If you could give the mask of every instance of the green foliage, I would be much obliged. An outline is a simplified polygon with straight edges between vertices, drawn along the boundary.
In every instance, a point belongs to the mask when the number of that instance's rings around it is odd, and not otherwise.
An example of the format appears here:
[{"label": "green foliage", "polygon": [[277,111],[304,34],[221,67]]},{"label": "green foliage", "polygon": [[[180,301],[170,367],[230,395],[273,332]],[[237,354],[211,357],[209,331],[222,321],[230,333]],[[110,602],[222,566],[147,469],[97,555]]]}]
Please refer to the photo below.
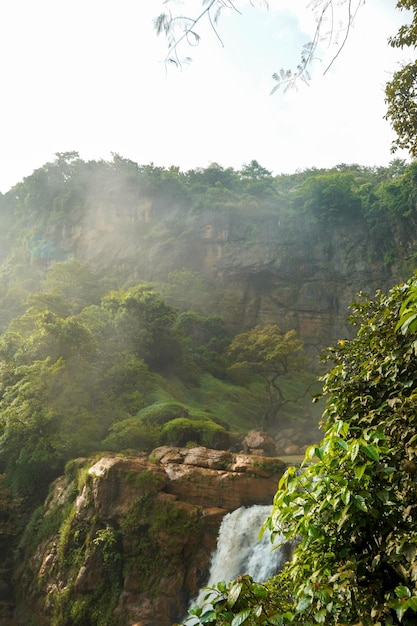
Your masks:
[{"label": "green foliage", "polygon": [[[414,387],[417,367],[413,335],[406,337],[396,331],[400,309],[409,286],[399,285],[386,296],[379,294],[374,302],[365,298],[353,304],[352,323],[359,327],[357,337],[351,341],[341,341],[328,355],[335,366],[324,379],[323,392],[327,397],[325,436],[320,446],[310,449],[308,458],[316,457],[318,461],[310,465],[298,476],[293,472],[287,472],[276,495],[274,512],[269,523],[273,531],[283,526],[288,537],[300,536],[301,540],[291,571],[297,584],[296,591],[299,612],[313,619],[322,614],[325,623],[330,620],[362,624],[389,623],[395,613],[401,617],[406,613],[398,597],[398,588],[405,586],[413,598],[417,569],[417,533],[411,522],[416,504],[415,474],[414,469],[417,396]],[[403,606],[414,611],[413,600]]]},{"label": "green foliage", "polygon": [[160,426],[173,419],[180,417],[188,417],[189,412],[185,405],[174,402],[166,402],[162,403],[157,403],[149,405],[140,411],[137,416],[141,421],[150,426]]},{"label": "green foliage", "polygon": [[[393,260],[397,260],[398,256],[395,252],[395,239],[400,239],[403,243],[404,250],[412,249],[412,237],[417,221],[416,203],[417,199],[416,185],[417,179],[417,163],[412,163],[405,169],[400,165],[397,172],[394,163],[391,178],[383,181],[375,188],[367,192],[363,205],[366,218],[375,243],[385,254],[390,253]],[[410,258],[411,264],[413,271],[415,266],[414,259]]]},{"label": "green foliage", "polygon": [[[181,554],[172,548],[177,544],[183,546],[184,541],[191,529],[195,530],[198,523],[193,512],[188,508],[183,508],[181,504],[159,498],[157,494],[148,492],[138,498],[123,517],[121,525],[121,532],[129,540],[131,557],[124,562],[124,573],[134,577],[139,589],[146,592],[150,597],[157,598],[161,593],[161,588],[164,584],[165,576],[176,571]],[[165,538],[161,546],[161,537]]]},{"label": "green foliage", "polygon": [[[73,503],[59,499],[53,502],[48,502],[34,512],[25,530],[22,540],[21,546],[26,558],[30,558],[34,550],[49,545],[56,558],[52,569],[45,568],[37,579],[37,585],[44,590],[55,576],[61,575],[66,582],[65,586],[51,585],[48,591],[48,608],[51,625],[59,626],[91,624],[93,626],[115,626],[120,623],[113,613],[122,589],[122,556],[121,535],[119,531],[109,524],[100,525],[96,522],[89,525],[80,523]],[[81,568],[91,559],[100,570],[100,577],[89,593],[79,594],[74,591],[74,585]],[[83,467],[73,465],[68,467],[67,483],[63,486],[71,493],[74,487],[77,494],[81,493],[88,477]],[[37,614],[25,614],[25,623],[31,626],[37,624]]]},{"label": "green foliage", "polygon": [[[281,407],[289,402],[295,402],[300,398],[288,397],[284,395],[283,380],[292,378],[296,374],[301,375],[306,368],[308,361],[306,356],[303,352],[303,342],[298,339],[294,330],[282,333],[278,325],[269,324],[263,327],[257,327],[235,336],[227,349],[227,354],[230,364],[230,371],[244,374],[248,372],[262,377],[265,381],[270,403],[264,418],[265,424],[273,422],[277,412]],[[304,395],[308,390],[304,390]]]},{"label": "green foliage", "polygon": [[[343,228],[357,227],[372,256],[413,264],[416,196],[416,165],[395,160],[387,169],[341,165],[328,171],[312,170],[274,177],[254,160],[239,171],[213,164],[207,168],[183,173],[177,168],[142,167],[115,154],[111,162],[83,162],[75,154],[62,154],[29,177],[1,199],[0,213],[6,219],[0,254],[0,463],[8,486],[25,495],[41,494],[71,458],[101,449],[149,451],[161,442],[227,447],[231,435],[262,425],[262,414],[275,417],[277,409],[287,420],[297,415],[310,384],[300,341],[291,333],[282,335],[275,325],[239,334],[244,313],[240,295],[210,278],[206,252],[213,248],[225,257],[235,244],[253,251],[268,242],[278,223],[281,241],[288,241],[303,226],[318,234],[329,220]],[[266,583],[267,595],[260,600],[247,578],[243,585],[222,589],[226,623],[261,623],[270,605],[269,623],[285,623],[295,613],[293,623],[331,623],[332,619],[412,622],[415,607],[414,458],[416,288],[415,280],[374,303],[365,300],[356,304],[352,320],[360,327],[356,340],[341,343],[329,354],[335,366],[325,381],[325,394],[329,395],[324,440],[310,451],[308,460],[318,460],[300,476],[289,472],[277,497],[277,510],[285,512],[288,536],[304,536],[295,561],[275,581]],[[82,541],[106,559],[120,538],[115,529],[98,528],[97,536],[85,537],[73,532],[72,511],[39,513],[30,528],[40,540],[60,528],[60,555],[77,565]],[[98,272],[72,258],[73,252],[63,246],[79,228],[97,228],[91,205],[100,207],[100,219],[108,220],[113,230],[97,259]],[[68,599],[64,593],[56,605],[56,623],[85,623],[99,598]],[[145,570],[156,576],[155,540],[139,542]],[[224,351],[232,329],[239,332],[228,348],[234,374],[245,387],[225,375]],[[112,238],[133,252],[121,261],[109,246]],[[111,616],[97,608],[92,623],[111,623]],[[160,279],[163,293],[142,281]],[[77,473],[75,465],[67,467],[68,476]],[[269,523],[276,529],[278,512]],[[119,589],[108,578],[108,589]]]},{"label": "green foliage", "polygon": [[116,452],[127,450],[143,451],[148,453],[158,445],[159,437],[159,432],[157,428],[144,424],[136,417],[131,417],[116,423],[111,426],[107,437],[103,440],[102,445],[104,449]]},{"label": "green foliage", "polygon": [[[395,233],[383,229],[385,215],[392,207],[380,206],[378,188],[384,181],[388,183],[399,174],[398,169],[340,165],[330,170],[308,170],[291,175],[273,176],[255,160],[236,171],[213,163],[207,168],[182,172],[176,167],[166,168],[137,164],[114,154],[111,161],[83,161],[77,157],[57,157],[55,161],[44,165],[3,197],[0,216],[4,230],[9,236],[0,256],[0,328],[4,328],[9,320],[22,312],[21,301],[41,288],[45,295],[64,298],[70,314],[76,314],[88,303],[97,305],[100,297],[111,288],[127,290],[141,281],[157,280],[168,302],[184,311],[192,308],[203,315],[220,314],[233,324],[240,320],[242,312],[239,296],[229,287],[220,285],[207,271],[205,255],[212,240],[219,251],[242,239],[248,246],[268,240],[271,228],[279,227],[284,237],[316,222],[336,218],[337,224],[351,223],[353,213],[364,233],[368,224],[368,200],[371,199],[374,226],[380,225],[384,233],[384,246],[391,245]],[[90,266],[79,261],[84,252],[83,245],[75,247],[77,233],[91,232],[103,223],[110,226],[100,232],[100,245],[94,260],[100,271],[94,274]],[[113,262],[119,257],[120,241],[128,253],[121,262]],[[204,245],[196,247],[196,240],[201,234]],[[222,210],[213,215],[213,205],[221,206]]]},{"label": "green foliage", "polygon": [[[178,168],[140,166],[115,154],[111,161],[82,161],[76,153],[59,154],[1,198],[0,216],[14,245],[5,237],[0,253],[0,439],[0,469],[5,470],[9,484],[21,492],[34,493],[34,483],[46,487],[70,458],[102,448],[148,450],[161,430],[133,417],[149,405],[172,401],[185,406],[188,414],[171,416],[190,418],[192,411],[205,411],[212,422],[229,427],[234,433],[261,426],[263,414],[274,428],[279,407],[279,419],[292,420],[307,401],[301,397],[309,389],[308,372],[301,366],[274,379],[272,373],[265,385],[257,365],[242,367],[247,358],[235,358],[233,379],[225,366],[225,348],[233,332],[239,332],[244,315],[240,291],[219,282],[209,270],[208,250],[214,249],[226,256],[237,241],[251,250],[266,243],[277,224],[284,241],[306,226],[315,229],[322,218],[337,217],[337,224],[352,226],[352,214],[361,232],[371,231],[369,258],[383,255],[410,265],[414,263],[412,239],[416,200],[415,166],[395,161],[387,168],[364,168],[357,165],[340,165],[330,170],[312,170],[274,177],[254,160],[237,170],[216,164],[182,173]],[[111,236],[102,231],[104,253],[98,251],[95,263],[99,271],[75,257],[75,232],[96,228],[99,220],[109,224]],[[112,241],[125,243],[127,254],[119,264]],[[163,293],[143,281],[159,279]],[[206,434],[194,441],[213,439]],[[226,210],[213,211],[215,205]]]},{"label": "green foliage", "polygon": [[230,340],[230,334],[227,330],[223,318],[217,315],[208,316],[206,317],[192,311],[188,311],[179,315],[176,322],[176,328],[180,333],[186,337],[188,354],[198,368],[220,378],[226,378],[226,366],[224,354],[226,347]]},{"label": "green foliage", "polygon": [[167,281],[160,285],[161,292],[168,303],[182,311],[197,310],[201,307],[205,311],[209,305],[209,301],[215,290],[206,277],[197,272],[183,269],[169,272],[167,276]]},{"label": "green foliage", "polygon": [[163,476],[154,472],[150,470],[148,470],[138,473],[127,474],[127,481],[135,486],[136,489],[141,492],[142,496],[147,496],[154,493],[159,491],[165,484],[166,480]]},{"label": "green foliage", "polygon": [[[265,391],[258,386],[250,391],[226,382],[222,385],[206,374],[207,370],[225,377],[223,353],[230,337],[220,316],[201,316],[192,312],[179,314],[165,302],[156,290],[143,285],[108,294],[100,304],[90,304],[83,285],[90,285],[90,274],[81,270],[79,264],[68,262],[50,272],[47,282],[52,291],[31,294],[26,312],[13,320],[0,339],[0,462],[5,470],[8,483],[16,492],[28,495],[36,493],[41,498],[50,482],[59,474],[70,459],[102,448],[113,451],[130,450],[149,452],[158,444],[187,445],[190,441],[215,448],[230,446],[229,421],[235,427],[247,420],[249,428],[255,426],[260,404],[265,403]],[[172,370],[178,378],[168,379],[156,374],[155,369],[166,373]],[[191,378],[195,385],[201,374],[199,387],[190,387]],[[81,286],[76,285],[79,271]],[[192,370],[194,378],[186,373]]]},{"label": "green foliage", "polygon": [[[390,121],[397,137],[393,142],[393,151],[402,148],[407,149],[414,158],[417,154],[416,98],[417,72],[417,66],[415,61],[410,61],[397,70],[386,84],[385,93],[388,107],[386,116]],[[397,0],[397,8],[411,10],[412,18],[409,23],[400,27],[396,35],[390,39],[390,45],[396,48],[415,47],[417,40],[416,36],[417,18],[417,6],[415,0]]]},{"label": "green foliage", "polygon": [[224,449],[229,447],[229,436],[223,427],[208,419],[202,420],[196,420],[185,418],[178,418],[170,421],[161,429],[160,442],[165,445],[184,446],[190,441],[203,446],[216,449]]},{"label": "green foliage", "polygon": [[239,626],[243,623],[247,626],[282,626],[291,617],[292,599],[292,593],[291,582],[284,569],[277,578],[276,576],[261,584],[255,581],[249,575],[243,575],[228,583],[222,581],[207,589],[203,606],[195,606],[189,610],[189,616],[183,623],[188,626],[196,626],[204,624]]},{"label": "green foliage", "polygon": [[400,316],[396,326],[396,331],[400,330],[403,335],[407,335],[409,333],[416,333],[417,329],[417,281],[413,281],[409,283],[407,291],[400,308]]},{"label": "green foliage", "polygon": [[297,191],[296,202],[306,214],[310,213],[318,220],[325,221],[343,218],[351,219],[357,217],[361,211],[361,201],[357,189],[357,185],[354,174],[350,172],[330,172],[307,178]]},{"label": "green foliage", "polygon": [[176,316],[174,309],[165,303],[160,294],[152,288],[145,286],[138,286],[127,291],[114,292],[106,296],[103,300],[103,305],[110,313],[115,336],[115,348],[119,351],[133,351],[136,357],[143,360],[152,369],[159,371],[170,371],[182,363],[183,350],[180,338],[173,329]]},{"label": "green foliage", "polygon": [[[115,544],[119,541],[115,535],[115,531],[109,527],[107,527],[98,531],[97,542],[93,540],[91,549],[96,558],[100,558],[102,562],[101,577],[93,592],[83,595],[75,594],[72,585],[69,585],[61,591],[50,595],[50,606],[52,613],[51,626],[82,626],[88,623],[92,626],[118,626],[120,621],[114,612],[122,589],[122,583],[121,560],[119,551],[120,547]],[[78,554],[76,550],[73,554],[69,552],[69,559],[68,568],[73,577],[83,561],[77,562]],[[71,571],[72,566],[75,570]]]},{"label": "green foliage", "polygon": [[75,259],[67,259],[69,260],[54,264],[46,273],[41,283],[42,292],[60,297],[68,305],[68,314],[72,315],[80,312],[86,307],[92,304],[98,304],[100,298],[105,292],[105,287],[98,279],[89,266]]},{"label": "green foliage", "polygon": [[[50,310],[51,301],[43,299],[42,306],[32,307],[20,318],[15,319],[0,341],[2,364],[0,380],[0,457],[5,465],[9,483],[19,492],[29,494],[39,492],[62,470],[65,462],[73,456],[87,454],[98,447],[111,423],[135,413],[143,406],[145,393],[149,390],[149,373],[147,367],[132,355],[115,354],[103,344],[103,336],[94,325],[91,329],[75,316],[58,315]],[[105,317],[100,327],[108,321]]]},{"label": "green foliage", "polygon": [[199,413],[234,432],[243,432],[262,425],[262,410],[269,403],[265,393],[265,385],[256,380],[249,386],[243,387],[229,381],[221,380],[205,372],[200,378],[198,386],[189,386],[175,379],[175,385],[164,379],[158,378],[158,387],[155,393],[148,398],[158,404],[173,401],[188,412],[188,416]]},{"label": "green foliage", "polygon": [[63,468],[64,463],[71,457],[89,453],[95,448],[108,427],[111,419],[111,397],[102,394],[101,399],[97,393],[100,386],[96,370],[89,360],[78,359],[76,368],[74,361],[61,358],[54,363],[47,357],[44,361],[35,360],[32,365],[16,366],[14,360],[3,366],[3,376],[1,380],[1,426],[0,453],[5,462],[8,478],[15,489],[30,494],[37,488],[40,493]]},{"label": "green foliage", "polygon": [[115,563],[121,559],[121,553],[116,549],[119,539],[119,533],[111,526],[108,523],[104,528],[98,529],[92,542],[95,547],[99,548],[104,565],[107,568],[113,567]]}]

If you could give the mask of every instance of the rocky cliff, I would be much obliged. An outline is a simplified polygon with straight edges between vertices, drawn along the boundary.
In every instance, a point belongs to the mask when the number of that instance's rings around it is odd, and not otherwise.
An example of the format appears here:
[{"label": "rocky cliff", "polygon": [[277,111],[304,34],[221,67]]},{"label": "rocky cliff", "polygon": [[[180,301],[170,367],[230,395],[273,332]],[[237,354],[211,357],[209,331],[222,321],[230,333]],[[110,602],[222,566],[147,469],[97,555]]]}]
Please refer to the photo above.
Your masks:
[{"label": "rocky cliff", "polygon": [[[186,270],[197,273],[215,283],[218,295],[211,311],[225,316],[237,328],[278,322],[284,330],[295,328],[308,347],[315,353],[351,333],[347,320],[349,306],[360,290],[372,296],[378,289],[387,290],[394,284],[409,277],[413,270],[406,260],[408,252],[399,241],[395,263],[388,263],[380,246],[372,237],[362,219],[328,222],[308,221],[302,217],[281,217],[278,209],[275,215],[246,215],[238,210],[214,211],[208,208],[198,214],[174,206],[161,215],[151,202],[147,202],[146,220],[140,205],[133,218],[117,214],[113,211],[91,211],[89,228],[80,227],[66,231],[65,236],[56,240],[55,245],[102,269],[109,265],[122,276],[134,275],[138,281],[149,280],[163,283],[172,272]],[[186,297],[188,307],[201,306],[203,295],[197,295],[197,302],[193,301],[193,290],[190,284]]]},{"label": "rocky cliff", "polygon": [[284,463],[277,458],[197,448],[187,449],[165,447],[156,449],[148,458],[109,456],[92,461],[79,459],[68,466],[66,475],[55,482],[45,505],[38,510],[27,527],[21,542],[15,576],[17,603],[15,618],[3,623],[30,626],[82,626],[88,625],[112,626],[168,626],[181,619],[190,601],[207,580],[211,554],[215,547],[218,530],[224,514],[243,506],[272,502],[278,479],[284,470]]}]

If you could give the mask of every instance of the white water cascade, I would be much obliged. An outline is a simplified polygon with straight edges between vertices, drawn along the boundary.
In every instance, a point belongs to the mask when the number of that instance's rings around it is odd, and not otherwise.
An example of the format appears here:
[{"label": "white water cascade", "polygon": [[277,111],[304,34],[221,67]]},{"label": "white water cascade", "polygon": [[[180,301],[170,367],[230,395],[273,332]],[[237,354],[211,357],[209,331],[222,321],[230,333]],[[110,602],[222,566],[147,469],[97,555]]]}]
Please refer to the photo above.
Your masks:
[{"label": "white water cascade", "polygon": [[[256,582],[263,582],[278,572],[289,556],[285,549],[274,549],[270,539],[270,534],[267,530],[260,541],[258,537],[261,526],[271,512],[271,506],[256,505],[248,508],[242,507],[225,516],[220,527],[217,544],[217,548],[212,557],[209,580],[206,586],[210,587],[220,581],[230,582],[235,576],[249,574]],[[208,591],[202,590],[191,605],[201,604]],[[274,545],[280,544],[279,537]]]}]

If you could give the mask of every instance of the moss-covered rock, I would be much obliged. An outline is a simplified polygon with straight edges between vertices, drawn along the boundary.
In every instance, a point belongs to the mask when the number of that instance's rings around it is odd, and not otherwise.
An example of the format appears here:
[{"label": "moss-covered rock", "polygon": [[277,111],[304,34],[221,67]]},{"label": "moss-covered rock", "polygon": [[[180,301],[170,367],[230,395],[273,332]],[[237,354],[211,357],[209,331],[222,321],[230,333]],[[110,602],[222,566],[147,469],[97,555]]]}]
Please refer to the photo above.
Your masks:
[{"label": "moss-covered rock", "polygon": [[284,464],[277,459],[250,457],[204,448],[187,449],[165,447],[155,450],[149,459],[134,457],[104,457],[94,461],[85,459],[67,464],[67,473],[53,484],[49,497],[34,514],[22,538],[14,574],[17,592],[17,617],[19,626],[124,626],[138,622],[153,626],[169,626],[183,615],[190,600],[207,580],[211,554],[215,547],[219,526],[225,513],[244,504],[271,502]]}]

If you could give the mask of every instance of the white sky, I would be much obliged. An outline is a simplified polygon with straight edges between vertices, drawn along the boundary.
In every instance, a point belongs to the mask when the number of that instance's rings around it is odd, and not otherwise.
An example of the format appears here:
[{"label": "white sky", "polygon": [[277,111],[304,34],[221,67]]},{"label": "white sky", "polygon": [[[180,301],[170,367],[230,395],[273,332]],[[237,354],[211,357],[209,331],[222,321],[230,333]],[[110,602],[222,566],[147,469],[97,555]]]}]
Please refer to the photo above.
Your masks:
[{"label": "white sky", "polygon": [[[203,37],[198,48],[182,47],[181,54],[193,56],[193,62],[180,70],[164,68],[165,40],[157,38],[151,21],[163,7],[161,0],[0,0],[0,191],[4,192],[35,169],[54,158],[54,153],[77,150],[82,158],[109,159],[114,151],[141,164],[178,165],[183,169],[208,166],[213,161],[238,168],[254,159],[275,173],[291,173],[309,167],[331,167],[340,163],[358,163],[362,165],[386,165],[394,158],[389,149],[394,136],[384,116],[384,83],[400,61],[408,61],[408,53],[390,49],[386,42],[408,15],[395,9],[396,0],[369,0],[361,7],[344,50],[325,77],[322,72],[338,47],[322,49],[310,86],[271,95],[273,72],[298,62],[301,45],[310,40],[314,30],[309,0],[270,0],[269,11],[246,4],[242,13],[221,17],[218,30],[225,47],[207,27],[201,30]],[[193,0],[195,15],[202,1]]]}]

